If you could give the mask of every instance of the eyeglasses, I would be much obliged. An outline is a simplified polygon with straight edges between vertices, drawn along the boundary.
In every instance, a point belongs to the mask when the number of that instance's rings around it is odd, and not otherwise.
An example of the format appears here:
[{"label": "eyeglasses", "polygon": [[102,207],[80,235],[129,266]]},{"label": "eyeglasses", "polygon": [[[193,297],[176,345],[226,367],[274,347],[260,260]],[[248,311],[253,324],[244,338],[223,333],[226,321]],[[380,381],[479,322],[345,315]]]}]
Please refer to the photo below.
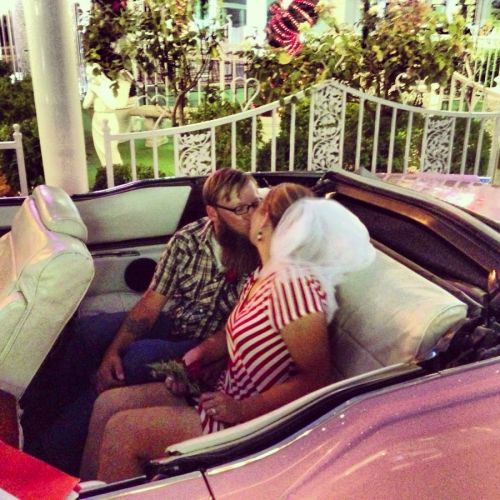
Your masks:
[{"label": "eyeglasses", "polygon": [[230,211],[239,216],[247,214],[251,209],[256,209],[260,204],[261,201],[262,200],[258,199],[253,202],[249,204],[246,204],[240,205],[234,208],[226,207],[221,205],[215,204],[212,206],[223,209]]}]

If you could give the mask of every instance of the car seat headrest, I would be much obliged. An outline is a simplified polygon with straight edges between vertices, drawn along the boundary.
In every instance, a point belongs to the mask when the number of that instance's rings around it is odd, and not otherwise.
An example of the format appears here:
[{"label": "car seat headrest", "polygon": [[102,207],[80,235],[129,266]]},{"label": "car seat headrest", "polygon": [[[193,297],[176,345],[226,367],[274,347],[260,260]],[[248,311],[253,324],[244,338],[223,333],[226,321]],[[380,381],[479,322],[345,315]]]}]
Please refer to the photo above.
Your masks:
[{"label": "car seat headrest", "polygon": [[86,243],[88,235],[87,228],[80,215],[74,203],[68,194],[60,188],[46,185],[40,185],[35,188],[32,194],[34,200],[41,219],[44,225],[51,231],[66,234],[74,237]]}]

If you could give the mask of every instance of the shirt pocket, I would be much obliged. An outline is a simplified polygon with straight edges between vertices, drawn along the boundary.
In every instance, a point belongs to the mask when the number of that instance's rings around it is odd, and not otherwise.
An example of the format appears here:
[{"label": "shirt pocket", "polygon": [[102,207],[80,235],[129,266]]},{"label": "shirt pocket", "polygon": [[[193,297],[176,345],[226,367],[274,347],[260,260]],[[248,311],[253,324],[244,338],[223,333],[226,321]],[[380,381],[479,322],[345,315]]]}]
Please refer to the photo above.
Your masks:
[{"label": "shirt pocket", "polygon": [[197,302],[191,302],[183,307],[181,313],[182,314],[181,319],[182,330],[189,335],[203,336],[209,333],[199,329],[206,324],[211,312],[209,305]]}]

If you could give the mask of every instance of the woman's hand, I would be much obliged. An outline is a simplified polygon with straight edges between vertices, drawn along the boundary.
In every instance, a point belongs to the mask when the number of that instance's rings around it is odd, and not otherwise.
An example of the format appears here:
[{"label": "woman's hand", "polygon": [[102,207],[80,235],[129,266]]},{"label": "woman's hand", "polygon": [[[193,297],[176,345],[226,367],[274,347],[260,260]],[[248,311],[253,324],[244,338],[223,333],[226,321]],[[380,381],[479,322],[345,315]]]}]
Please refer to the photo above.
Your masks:
[{"label": "woman's hand", "polygon": [[200,404],[207,414],[216,420],[230,424],[236,424],[243,421],[243,402],[236,400],[222,392],[208,392],[202,394],[200,398]]}]

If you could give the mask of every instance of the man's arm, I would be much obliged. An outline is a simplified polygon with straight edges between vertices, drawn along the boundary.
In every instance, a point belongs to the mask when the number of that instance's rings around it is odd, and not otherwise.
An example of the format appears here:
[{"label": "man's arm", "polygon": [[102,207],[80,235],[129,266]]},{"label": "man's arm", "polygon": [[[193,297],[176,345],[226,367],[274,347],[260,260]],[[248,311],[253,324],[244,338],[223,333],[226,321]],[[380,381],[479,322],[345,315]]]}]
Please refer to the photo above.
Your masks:
[{"label": "man's arm", "polygon": [[148,289],[132,309],[131,309],[105,354],[96,375],[96,388],[99,394],[107,389],[125,384],[124,379],[123,367],[121,359],[121,352],[135,340],[142,337],[150,331],[167,301],[168,297],[155,291]]},{"label": "man's arm", "polygon": [[193,348],[184,355],[183,360],[187,366],[195,362],[199,362],[204,366],[224,358],[228,354],[225,329],[222,329],[208,337],[197,346]]}]

